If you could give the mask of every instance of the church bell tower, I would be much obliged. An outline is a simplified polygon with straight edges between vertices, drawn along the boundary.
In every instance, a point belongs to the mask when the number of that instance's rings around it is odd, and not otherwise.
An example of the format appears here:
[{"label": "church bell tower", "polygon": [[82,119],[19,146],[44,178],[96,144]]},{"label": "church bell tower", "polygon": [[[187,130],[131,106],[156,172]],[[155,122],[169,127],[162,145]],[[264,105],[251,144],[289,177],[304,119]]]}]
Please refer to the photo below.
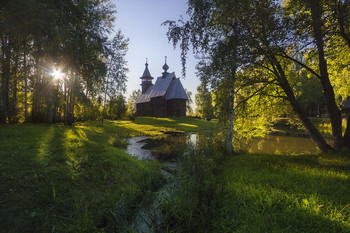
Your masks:
[{"label": "church bell tower", "polygon": [[144,94],[146,92],[149,87],[153,85],[152,82],[153,78],[150,73],[148,67],[148,62],[146,58],[145,69],[141,78],[140,76],[140,78],[142,81],[141,85],[142,89],[142,94]]}]

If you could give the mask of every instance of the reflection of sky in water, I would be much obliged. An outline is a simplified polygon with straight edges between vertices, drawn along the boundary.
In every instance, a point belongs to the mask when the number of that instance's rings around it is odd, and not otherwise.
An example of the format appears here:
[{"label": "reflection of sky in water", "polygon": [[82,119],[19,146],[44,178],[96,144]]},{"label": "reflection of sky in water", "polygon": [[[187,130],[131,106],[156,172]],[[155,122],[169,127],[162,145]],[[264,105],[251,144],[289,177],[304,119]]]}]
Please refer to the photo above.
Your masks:
[{"label": "reflection of sky in water", "polygon": [[128,145],[126,151],[126,153],[131,154],[129,155],[135,156],[141,159],[152,159],[150,150],[148,150],[141,148],[147,143],[141,141],[148,138],[149,137],[136,137],[132,138],[129,138],[128,141]]},{"label": "reflection of sky in water", "polygon": [[189,138],[191,143],[195,146],[197,142],[197,134],[191,134]]},{"label": "reflection of sky in water", "polygon": [[[251,153],[261,152],[262,153],[292,154],[311,153],[318,153],[319,151],[316,146],[310,138],[299,137],[267,135],[264,139],[254,139],[249,143],[249,147],[248,152]],[[165,136],[157,137],[157,139],[161,138],[165,139],[165,143],[180,145],[187,144],[196,147],[197,143],[207,143],[213,135],[208,134],[198,133],[192,133],[184,135],[176,136]],[[151,137],[137,137],[133,138],[129,138],[127,147],[126,152],[141,159],[154,159],[151,154],[151,151],[141,148],[147,143],[141,141]]]}]

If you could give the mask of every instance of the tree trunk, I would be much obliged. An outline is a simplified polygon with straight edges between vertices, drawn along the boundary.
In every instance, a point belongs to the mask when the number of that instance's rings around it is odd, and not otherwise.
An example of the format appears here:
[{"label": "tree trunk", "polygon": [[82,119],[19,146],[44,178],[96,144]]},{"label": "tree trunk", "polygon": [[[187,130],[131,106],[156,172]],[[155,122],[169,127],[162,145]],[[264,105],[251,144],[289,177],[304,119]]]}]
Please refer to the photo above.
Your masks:
[{"label": "tree trunk", "polygon": [[72,90],[70,86],[68,93],[68,103],[67,107],[68,105],[67,114],[67,125],[72,125],[72,119],[71,121],[72,115],[71,117],[72,113]]},{"label": "tree trunk", "polygon": [[32,117],[31,117],[33,122],[39,122],[40,118],[41,106],[41,94],[42,90],[39,90],[41,86],[41,67],[40,65],[41,61],[39,57],[41,55],[39,55],[35,58],[36,68],[36,73],[34,77],[33,83],[34,85],[32,95],[33,95],[32,102],[32,111],[31,113]]},{"label": "tree trunk", "polygon": [[11,94],[12,94],[9,109],[9,121],[11,124],[18,123],[17,110],[17,80],[18,62],[18,56],[16,55],[14,59],[14,65],[12,68],[11,76],[13,77],[12,83]]},{"label": "tree trunk", "polygon": [[103,107],[102,116],[101,123],[103,124],[104,122],[105,110],[106,112],[105,107],[106,109],[106,104],[107,90],[107,82],[106,80],[104,91],[104,98]]},{"label": "tree trunk", "polygon": [[319,59],[319,66],[322,86],[330,119],[332,127],[332,132],[334,143],[334,148],[340,151],[343,145],[342,132],[342,125],[341,112],[336,104],[334,91],[329,79],[327,64],[325,59],[324,46],[324,37],[322,29],[323,24],[321,17],[322,13],[320,3],[319,1],[312,0],[310,4],[311,12],[312,22],[311,22],[314,34],[314,38],[316,43]]},{"label": "tree trunk", "polygon": [[53,111],[52,100],[52,89],[53,89],[52,85],[53,85],[52,81],[53,81],[51,77],[48,77],[48,82],[47,86],[48,88],[47,105],[47,122],[50,124],[52,124]]},{"label": "tree trunk", "polygon": [[229,156],[232,155],[233,148],[232,148],[233,130],[233,124],[234,106],[234,93],[236,70],[234,70],[232,74],[232,78],[230,88],[230,92],[229,111],[229,124],[227,142],[227,151]]},{"label": "tree trunk", "polygon": [[70,87],[68,93],[68,102],[67,117],[67,125],[72,125],[73,121],[72,123],[72,87]]},{"label": "tree trunk", "polygon": [[74,115],[75,103],[75,96],[73,91],[72,96],[72,102],[71,117],[71,124],[69,125],[72,125],[74,123],[75,119]]},{"label": "tree trunk", "polygon": [[24,99],[25,110],[24,117],[25,117],[24,121],[27,122],[28,122],[28,88],[27,71],[27,60],[26,47],[26,43],[24,43],[24,52],[23,63],[24,69],[24,85],[25,83],[24,95],[25,101]]},{"label": "tree trunk", "polygon": [[9,39],[7,38],[3,38],[2,40],[3,54],[2,75],[2,84],[1,82],[2,90],[2,106],[0,119],[2,123],[6,124],[7,123],[7,119],[9,115],[10,106],[9,101],[9,90],[10,70],[10,62],[11,56],[9,46]]},{"label": "tree trunk", "polygon": [[75,77],[74,78],[73,73],[71,70],[71,78],[69,83],[68,92],[68,106],[67,121],[67,125],[72,125],[74,120],[74,93]]},{"label": "tree trunk", "polygon": [[280,85],[284,91],[293,109],[297,114],[303,126],[307,132],[310,137],[315,143],[321,151],[326,152],[332,149],[323,138],[319,131],[316,128],[312,123],[300,105],[297,101],[295,97],[292,89],[289,84],[282,67],[278,60],[274,57],[276,56],[271,56],[270,58],[272,62],[272,64],[275,69],[275,73],[277,77],[277,79]]},{"label": "tree trunk", "polygon": [[4,91],[5,79],[4,75],[5,57],[5,50],[4,52],[5,46],[5,42],[3,38],[2,37],[1,44],[2,45],[1,48],[2,48],[1,53],[1,67],[0,86],[0,124],[6,124],[6,116],[4,98],[5,94]]},{"label": "tree trunk", "polygon": [[344,134],[343,141],[344,145],[349,149],[350,149],[350,113],[346,114],[348,115],[347,118],[347,125],[346,130]]},{"label": "tree trunk", "polygon": [[67,104],[68,106],[67,100],[68,102],[67,93],[67,80],[65,76],[64,81],[64,125],[67,125],[68,124],[67,117]]}]

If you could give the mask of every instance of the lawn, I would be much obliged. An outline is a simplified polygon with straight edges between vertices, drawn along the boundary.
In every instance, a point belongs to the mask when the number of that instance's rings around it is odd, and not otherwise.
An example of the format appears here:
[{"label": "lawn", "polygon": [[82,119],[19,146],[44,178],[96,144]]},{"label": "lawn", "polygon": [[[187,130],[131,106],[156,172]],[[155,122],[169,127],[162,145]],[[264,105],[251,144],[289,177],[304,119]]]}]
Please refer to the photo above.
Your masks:
[{"label": "lawn", "polygon": [[138,118],[134,121],[125,120],[113,121],[106,121],[104,125],[99,122],[78,122],[72,127],[59,124],[54,125],[40,124],[29,124],[0,126],[0,220],[1,232],[97,232],[126,231],[126,227],[131,222],[138,207],[154,191],[161,187],[165,180],[159,170],[160,165],[156,162],[141,161],[125,153],[126,142],[124,138],[141,135],[160,135],[162,130],[173,129],[187,131],[207,130],[215,127],[215,123],[202,120],[182,118]]}]

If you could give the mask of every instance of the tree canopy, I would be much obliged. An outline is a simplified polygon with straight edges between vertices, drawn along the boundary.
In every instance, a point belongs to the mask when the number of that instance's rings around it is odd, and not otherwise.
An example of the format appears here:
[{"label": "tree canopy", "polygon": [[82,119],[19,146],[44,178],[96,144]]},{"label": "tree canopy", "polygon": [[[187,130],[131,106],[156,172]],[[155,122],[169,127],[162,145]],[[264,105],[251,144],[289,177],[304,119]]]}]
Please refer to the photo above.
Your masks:
[{"label": "tree canopy", "polygon": [[[212,82],[217,89],[223,88],[222,82],[227,86],[231,86],[230,91],[231,95],[225,97],[228,105],[229,131],[233,128],[233,106],[242,104],[236,103],[238,95],[242,102],[252,101],[255,97],[259,95],[259,104],[269,104],[274,98],[283,101],[287,101],[312,139],[322,151],[335,150],[341,150],[344,144],[349,144],[346,140],[346,135],[342,136],[341,121],[341,113],[337,96],[346,96],[349,89],[346,85],[347,81],[342,80],[339,76],[348,79],[347,69],[348,60],[346,52],[338,54],[337,49],[343,44],[347,44],[349,6],[348,1],[291,0],[282,2],[270,0],[266,1],[249,0],[245,1],[233,0],[189,0],[188,9],[189,20],[167,21],[163,24],[168,26],[168,37],[176,47],[178,43],[182,49],[181,58],[185,67],[187,52],[192,45],[195,53],[203,58],[199,65],[199,69],[207,81]],[[323,103],[327,106],[327,110],[332,126],[332,131],[334,146],[330,146],[310,120],[308,113],[310,106]],[[242,72],[244,79],[240,80],[236,72]],[[231,140],[229,135],[228,141],[230,145]]]},{"label": "tree canopy", "polygon": [[[125,62],[123,58],[126,51],[127,44],[121,33],[117,31],[116,38],[109,40],[115,18],[116,9],[110,0],[81,0],[77,1],[65,0],[13,0],[9,1],[2,1],[0,8],[0,38],[1,57],[0,67],[1,71],[0,82],[0,123],[14,123],[22,121],[31,122],[50,122],[63,121],[67,124],[71,124],[76,119],[96,118],[97,114],[90,114],[101,106],[101,98],[105,77],[110,76],[110,70],[116,71],[120,79],[112,79],[115,81],[109,90],[116,89],[121,90],[125,88],[125,75],[120,75],[125,69]],[[119,58],[111,61],[110,57],[112,53]],[[120,50],[112,49],[117,43]]]}]

